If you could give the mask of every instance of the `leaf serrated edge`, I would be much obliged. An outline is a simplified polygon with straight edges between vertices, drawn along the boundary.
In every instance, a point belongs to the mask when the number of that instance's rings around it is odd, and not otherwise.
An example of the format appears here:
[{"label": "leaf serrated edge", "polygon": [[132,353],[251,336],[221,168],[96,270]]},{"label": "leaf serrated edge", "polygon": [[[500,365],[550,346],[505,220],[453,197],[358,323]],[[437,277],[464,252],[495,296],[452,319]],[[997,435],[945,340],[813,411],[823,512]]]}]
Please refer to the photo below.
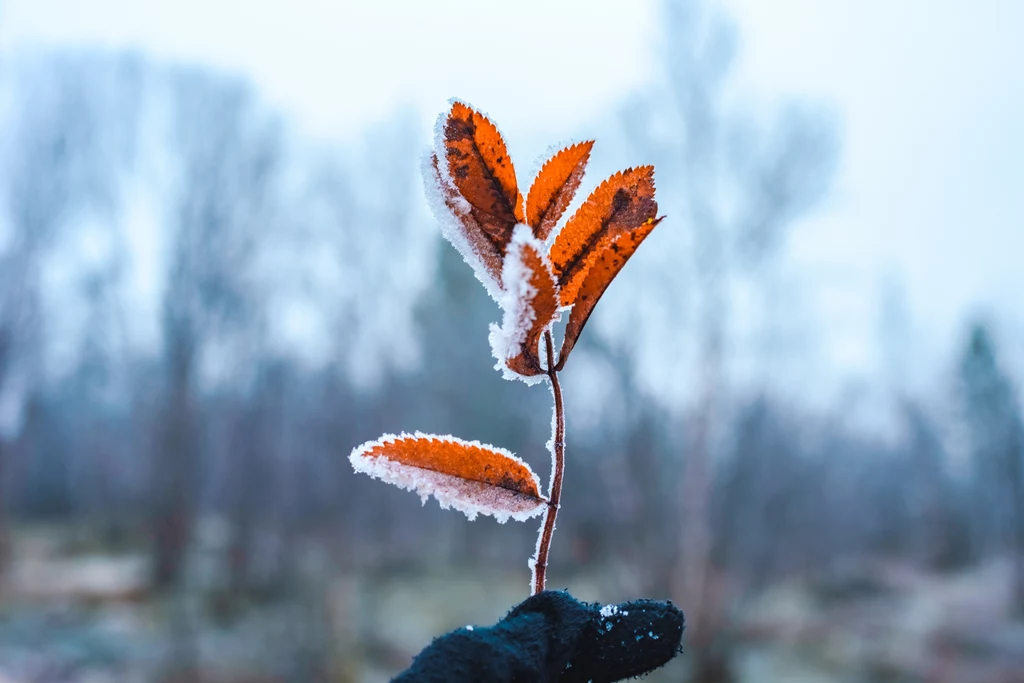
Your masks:
[{"label": "leaf serrated edge", "polygon": [[[561,293],[574,290],[567,287],[566,266],[573,265],[572,281],[579,281],[581,286],[584,279],[595,256],[595,250],[607,236],[602,230],[598,229],[593,232],[589,240],[580,249],[576,257],[564,264],[560,268],[556,266],[553,254],[559,239],[570,225],[577,221],[583,221],[585,213],[596,203],[596,198],[614,184],[621,184],[622,179],[633,173],[642,173],[641,177],[647,176],[651,182],[652,199],[656,191],[654,176],[654,165],[647,165],[628,167],[613,174],[600,183],[587,197],[551,240],[549,255]],[[563,307],[572,307],[573,301],[566,301],[563,296],[561,303]],[[574,289],[578,293],[579,285]]]},{"label": "leaf serrated edge", "polygon": [[[578,177],[563,208],[562,213],[569,208],[585,176],[595,140],[582,140],[549,149],[546,158],[534,172],[532,181],[526,195],[526,203],[524,211],[529,225],[530,199],[538,182],[549,167],[557,161],[559,157],[582,147],[586,147],[582,156],[574,166],[573,170],[556,192],[552,196],[551,200],[558,196],[567,183],[571,181],[574,175],[578,172]],[[545,235],[537,234],[539,238],[547,242],[552,242],[558,231],[554,229],[563,217],[560,213],[552,222]],[[540,230],[542,225],[530,225],[535,231]]]},{"label": "leaf serrated edge", "polygon": [[[441,155],[446,157],[445,136],[445,128],[454,111],[456,105],[464,107],[471,113],[481,117],[486,124],[493,128],[496,134],[505,150],[516,186],[516,199],[510,203],[514,219],[518,223],[525,223],[525,198],[521,189],[519,175],[517,171],[508,146],[508,138],[490,115],[484,111],[459,98],[449,98],[448,103],[448,109],[439,116],[439,122],[435,124],[434,137],[435,148],[439,151]],[[479,151],[479,145],[476,146]]]}]

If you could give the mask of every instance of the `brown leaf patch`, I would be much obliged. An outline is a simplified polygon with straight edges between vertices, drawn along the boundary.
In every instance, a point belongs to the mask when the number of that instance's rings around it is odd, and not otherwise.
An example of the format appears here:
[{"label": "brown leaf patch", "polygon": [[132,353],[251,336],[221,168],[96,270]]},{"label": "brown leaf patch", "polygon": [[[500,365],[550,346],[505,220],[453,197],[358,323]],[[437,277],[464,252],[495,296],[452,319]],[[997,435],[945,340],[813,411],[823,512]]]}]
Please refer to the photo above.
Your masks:
[{"label": "brown leaf patch", "polygon": [[454,102],[443,128],[443,143],[448,172],[451,181],[470,206],[473,218],[499,251],[503,253],[510,239],[515,224],[524,222],[523,198],[518,188],[514,167],[503,139],[494,124],[482,114],[459,102]]}]

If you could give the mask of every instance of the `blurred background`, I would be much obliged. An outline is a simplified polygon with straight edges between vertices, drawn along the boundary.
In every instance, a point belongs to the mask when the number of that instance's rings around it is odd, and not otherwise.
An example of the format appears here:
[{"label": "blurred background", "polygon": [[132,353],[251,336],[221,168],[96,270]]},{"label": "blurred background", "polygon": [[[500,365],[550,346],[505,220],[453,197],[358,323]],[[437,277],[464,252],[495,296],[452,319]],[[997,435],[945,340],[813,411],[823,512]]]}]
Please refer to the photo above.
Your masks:
[{"label": "blurred background", "polygon": [[427,212],[418,167],[435,119],[456,96],[488,112],[504,132],[524,188],[551,144],[597,139],[582,195],[619,167],[654,163],[662,212],[668,216],[608,291],[562,376],[568,411],[567,475],[548,584],[594,602],[670,597],[687,611],[686,653],[649,681],[1024,682],[1024,304],[1023,4],[1011,0],[818,3],[812,0],[460,1],[0,0],[0,682],[385,682],[438,634],[466,624],[491,624],[526,596],[537,525],[474,521],[351,471],[349,450],[387,431],[447,432],[514,450],[547,479],[550,395],[495,373],[486,335],[499,313]]}]

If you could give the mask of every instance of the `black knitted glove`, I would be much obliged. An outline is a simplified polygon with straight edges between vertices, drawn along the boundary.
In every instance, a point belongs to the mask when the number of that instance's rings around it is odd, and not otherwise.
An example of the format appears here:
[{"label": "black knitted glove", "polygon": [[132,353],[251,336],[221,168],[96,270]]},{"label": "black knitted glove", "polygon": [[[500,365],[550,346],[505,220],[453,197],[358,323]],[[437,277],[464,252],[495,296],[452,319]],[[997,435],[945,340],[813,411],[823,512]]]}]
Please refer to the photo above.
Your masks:
[{"label": "black knitted glove", "polygon": [[665,664],[680,652],[684,614],[669,602],[638,600],[612,606],[582,603],[564,591],[546,591],[524,600],[494,626],[460,628],[436,639],[416,657],[411,667],[394,679],[393,683],[606,683],[645,674]]}]

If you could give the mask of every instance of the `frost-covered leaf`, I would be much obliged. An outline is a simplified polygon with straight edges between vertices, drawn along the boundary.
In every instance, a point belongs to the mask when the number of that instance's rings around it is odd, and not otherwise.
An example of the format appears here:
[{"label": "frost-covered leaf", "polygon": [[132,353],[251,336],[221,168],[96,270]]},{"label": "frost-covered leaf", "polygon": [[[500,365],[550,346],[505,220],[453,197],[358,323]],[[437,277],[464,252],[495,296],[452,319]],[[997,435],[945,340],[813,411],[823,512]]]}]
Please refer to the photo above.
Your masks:
[{"label": "frost-covered leaf", "polygon": [[516,224],[524,222],[523,199],[518,187],[515,170],[500,132],[486,116],[461,102],[453,99],[450,111],[440,116],[435,129],[435,148],[433,156],[423,169],[428,198],[445,230],[445,235],[462,254],[493,297],[498,299],[501,262]]},{"label": "frost-covered leaf", "polygon": [[652,218],[631,231],[610,235],[595,249],[595,255],[580,284],[565,330],[562,348],[559,354],[559,360],[556,367],[560,370],[575,344],[594,308],[608,286],[643,241],[661,220]]},{"label": "frost-covered leaf", "polygon": [[441,173],[438,155],[433,153],[425,157],[422,167],[426,197],[435,216],[441,224],[442,233],[472,268],[477,278],[485,287],[488,293],[496,302],[501,298],[501,274],[504,251],[502,246],[490,238],[474,218],[468,203],[460,194],[452,182]]},{"label": "frost-covered leaf", "polygon": [[539,381],[546,371],[541,362],[540,340],[545,331],[549,331],[558,316],[559,300],[558,289],[542,242],[533,236],[528,226],[522,225],[516,228],[503,265],[503,294],[500,302],[504,312],[502,326],[492,325],[489,339],[494,356],[498,362],[496,366],[509,379],[517,378],[532,383],[531,377]]},{"label": "frost-covered leaf", "polygon": [[551,249],[550,256],[560,289],[562,306],[570,306],[576,301],[588,271],[599,255],[598,247],[621,234],[628,232],[654,219],[657,214],[657,204],[654,198],[655,190],[652,166],[646,166],[617,173],[598,186],[557,235]]},{"label": "frost-covered leaf", "polygon": [[522,521],[543,512],[546,500],[540,493],[538,478],[526,463],[506,450],[474,441],[466,441],[450,436],[417,433],[413,434],[385,435],[378,440],[365,443],[352,451],[349,459],[356,471],[418,493],[424,503],[432,494],[444,509],[451,508],[464,512],[471,521],[479,514],[492,515],[501,523],[511,519]]},{"label": "frost-covered leaf", "polygon": [[543,165],[528,192],[526,203],[526,222],[533,228],[535,236],[541,240],[546,240],[572,200],[581,182],[594,141],[585,141],[560,150]]},{"label": "frost-covered leaf", "polygon": [[519,191],[515,171],[504,140],[497,128],[486,116],[461,102],[454,101],[443,128],[443,144],[449,174],[461,194],[473,208],[482,227],[496,239],[509,242],[514,225],[524,222],[523,197]]},{"label": "frost-covered leaf", "polygon": [[503,246],[508,246],[515,225],[523,221],[523,199],[518,189],[514,167],[501,134],[487,117],[460,102],[455,101],[442,126],[439,151],[445,162],[443,169],[460,194],[468,203],[474,219],[491,239]]}]

